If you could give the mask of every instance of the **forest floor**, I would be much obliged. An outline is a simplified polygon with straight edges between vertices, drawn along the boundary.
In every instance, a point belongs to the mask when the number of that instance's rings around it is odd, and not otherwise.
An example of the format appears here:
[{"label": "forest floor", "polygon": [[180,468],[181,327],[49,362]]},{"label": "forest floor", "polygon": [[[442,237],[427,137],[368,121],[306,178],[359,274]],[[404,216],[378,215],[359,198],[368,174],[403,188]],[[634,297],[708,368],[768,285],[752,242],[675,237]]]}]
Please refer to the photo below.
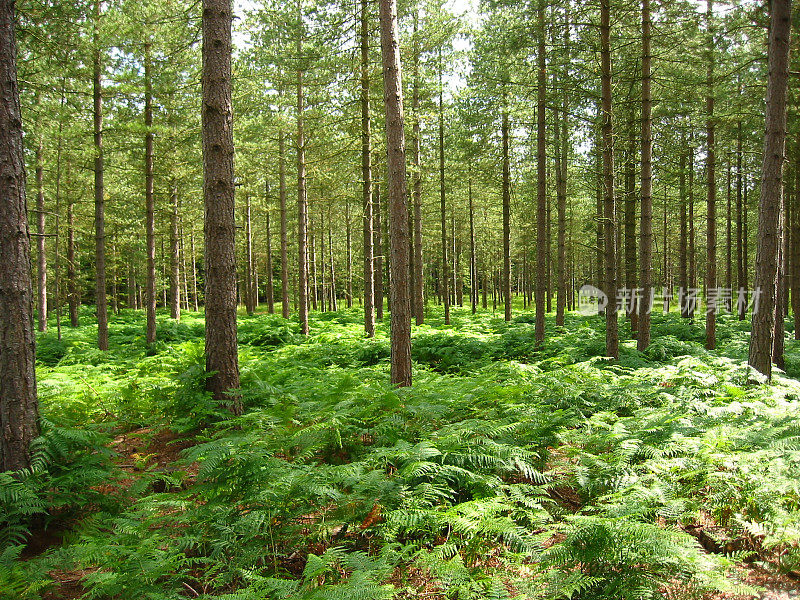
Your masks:
[{"label": "forest floor", "polygon": [[301,336],[296,322],[265,314],[240,315],[239,330],[244,416],[233,419],[204,393],[202,316],[186,313],[179,324],[159,314],[158,343],[145,344],[143,315],[129,310],[111,318],[111,351],[95,350],[96,325],[64,329],[61,341],[52,330],[38,337],[38,373],[44,432],[33,472],[21,478],[0,477],[0,598],[245,599],[429,598],[636,599],[709,600],[759,598],[778,600],[800,597],[800,351],[800,342],[787,340],[787,368],[769,384],[745,366],[749,324],[720,316],[717,352],[703,350],[703,325],[672,314],[653,316],[653,344],[644,354],[623,341],[619,362],[603,358],[604,332],[601,318],[569,315],[564,329],[549,320],[546,344],[535,347],[532,315],[523,311],[509,324],[493,312],[456,309],[448,327],[434,307],[426,325],[414,329],[415,386],[399,390],[388,385],[388,318],[373,340],[364,338],[358,309],[312,314],[310,337]]}]

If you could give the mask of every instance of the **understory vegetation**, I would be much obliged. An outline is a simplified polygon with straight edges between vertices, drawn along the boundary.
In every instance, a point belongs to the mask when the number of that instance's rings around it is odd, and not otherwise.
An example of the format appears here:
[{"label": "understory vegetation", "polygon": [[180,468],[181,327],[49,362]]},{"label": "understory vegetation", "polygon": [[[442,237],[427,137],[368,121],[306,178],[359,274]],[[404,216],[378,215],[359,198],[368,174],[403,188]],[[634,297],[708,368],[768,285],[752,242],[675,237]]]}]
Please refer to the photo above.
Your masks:
[{"label": "understory vegetation", "polygon": [[800,573],[800,393],[800,342],[787,341],[787,375],[778,373],[770,385],[746,365],[749,323],[720,316],[717,352],[703,350],[704,328],[675,314],[653,314],[654,341],[644,354],[623,341],[619,362],[605,359],[603,319],[570,315],[563,330],[548,320],[547,342],[536,348],[531,316],[524,312],[509,324],[490,312],[456,310],[447,328],[435,312],[414,334],[415,385],[397,390],[388,384],[388,335],[383,324],[374,339],[364,339],[359,309],[312,314],[310,337],[300,336],[298,324],[273,315],[239,316],[243,415],[233,419],[204,392],[203,315],[188,313],[179,323],[159,314],[158,343],[146,345],[142,313],[126,310],[111,319],[110,353],[94,348],[95,325],[43,334],[38,339],[38,381],[44,422],[33,469],[19,478],[0,474],[0,588],[8,598],[234,599],[525,598],[548,599],[610,599],[756,597],[758,590],[746,577],[748,568],[786,575]]}]

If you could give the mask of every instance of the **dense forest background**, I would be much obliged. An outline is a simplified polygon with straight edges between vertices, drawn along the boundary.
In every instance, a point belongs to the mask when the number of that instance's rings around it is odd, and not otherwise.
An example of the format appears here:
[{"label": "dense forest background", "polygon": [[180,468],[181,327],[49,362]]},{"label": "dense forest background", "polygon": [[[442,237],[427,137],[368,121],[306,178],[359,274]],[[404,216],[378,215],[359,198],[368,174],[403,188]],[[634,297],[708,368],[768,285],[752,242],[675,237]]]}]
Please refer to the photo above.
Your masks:
[{"label": "dense forest background", "polygon": [[0,559],[0,599],[288,599],[783,600],[797,596],[800,573],[800,125],[797,115],[798,15],[790,0],[752,1],[562,0],[459,2],[211,0],[0,0]]}]

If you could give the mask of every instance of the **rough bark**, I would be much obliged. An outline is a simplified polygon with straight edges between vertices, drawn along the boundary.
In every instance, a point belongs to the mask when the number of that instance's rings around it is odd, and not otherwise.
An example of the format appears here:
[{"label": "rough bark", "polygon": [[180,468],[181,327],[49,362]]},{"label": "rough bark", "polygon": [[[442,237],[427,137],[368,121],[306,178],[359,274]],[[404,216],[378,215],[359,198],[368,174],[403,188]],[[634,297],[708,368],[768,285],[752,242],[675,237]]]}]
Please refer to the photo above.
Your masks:
[{"label": "rough bark", "polygon": [[611,29],[610,18],[610,0],[601,0],[601,20],[600,31],[601,45],[602,121],[604,198],[603,202],[606,293],[608,300],[606,311],[606,355],[613,358],[619,358],[617,319],[616,290],[616,228],[614,174],[614,150],[612,104],[612,79],[610,33]]},{"label": "rough bark", "polygon": [[371,133],[369,91],[369,35],[368,0],[361,0],[360,27],[361,73],[361,131],[363,222],[364,294],[364,327],[367,337],[373,337],[375,333],[375,316],[374,312],[375,286],[375,267],[373,223],[371,147]]},{"label": "rough bark", "polygon": [[274,314],[274,295],[273,272],[271,237],[271,231],[270,189],[268,180],[265,184],[265,193],[266,213],[265,217],[266,241],[265,278],[266,276],[266,296],[268,311],[269,314]]},{"label": "rough bark", "polygon": [[202,28],[203,32],[202,107],[205,219],[205,269],[206,281],[205,300],[206,334],[205,345],[207,378],[206,386],[217,401],[227,404],[234,414],[241,414],[242,408],[240,396],[229,393],[239,387],[239,376],[237,334],[237,283],[235,235],[233,116],[231,92],[231,43],[232,11],[231,0],[203,0]]},{"label": "rough bark", "polygon": [[391,315],[391,383],[402,386],[410,386],[412,381],[411,362],[411,326],[409,276],[409,245],[407,221],[408,217],[406,179],[405,143],[399,32],[396,0],[379,0],[383,65],[384,97],[386,120],[388,185],[389,201],[389,229],[392,275],[390,279]]},{"label": "rough bark", "polygon": [[441,232],[441,257],[442,271],[441,275],[442,295],[444,310],[444,325],[450,325],[450,304],[448,264],[448,243],[446,209],[445,171],[444,144],[444,123],[442,57],[439,49],[439,120],[438,129],[439,149],[440,218]]},{"label": "rough bark", "polygon": [[41,333],[47,330],[47,315],[48,311],[47,298],[47,270],[45,224],[45,201],[43,173],[44,169],[43,160],[43,142],[41,136],[38,141],[36,153],[36,173],[35,171],[37,194],[36,206],[37,226],[37,297],[38,329]]},{"label": "rough bark", "polygon": [[642,128],[641,151],[641,192],[640,257],[641,261],[640,274],[641,301],[638,317],[637,348],[643,352],[650,344],[650,314],[652,310],[651,300],[652,280],[652,249],[653,239],[652,222],[653,216],[652,193],[652,110],[651,87],[651,25],[650,0],[642,0]]},{"label": "rough bark", "polygon": [[179,246],[180,242],[179,229],[180,204],[177,184],[174,180],[171,185],[171,203],[170,226],[170,251],[169,294],[170,318],[180,321],[180,265]]},{"label": "rough bark", "polygon": [[[308,213],[306,182],[305,134],[304,125],[305,98],[304,91],[304,71],[299,67],[296,73],[296,83],[297,139],[296,143],[297,159],[298,225],[298,266],[299,318],[302,334],[307,335],[309,331],[308,316],[308,235],[307,231]],[[303,29],[302,0],[297,0],[297,24],[299,28],[296,43],[297,61],[303,61]]]},{"label": "rough bark", "polygon": [[[535,289],[535,340],[537,345],[543,343],[545,335],[545,311],[546,299],[549,297],[547,283],[549,277],[547,260],[548,230],[547,208],[546,121],[546,72],[545,39],[546,34],[545,13],[545,0],[539,0],[537,11],[538,23],[537,75],[537,244],[536,248],[537,266],[537,279]],[[510,302],[507,301],[506,320],[510,320]],[[505,206],[504,201],[504,228],[506,223]]]},{"label": "rough bark", "polygon": [[154,146],[152,96],[152,74],[151,45],[149,41],[145,44],[144,76],[145,96],[145,108],[144,112],[145,124],[145,209],[146,253],[146,343],[153,343],[156,339],[156,298],[155,283],[156,279],[155,256],[154,212],[155,208],[154,189]]},{"label": "rough bark", "polygon": [[779,242],[780,212],[783,193],[783,169],[787,120],[786,111],[786,100],[789,64],[789,42],[791,26],[791,0],[772,0],[768,58],[769,72],[766,99],[766,122],[758,221],[758,238],[754,287],[760,292],[758,308],[754,310],[749,353],[749,364],[767,377],[771,376],[772,367],[773,331],[775,316]]},{"label": "rough bark", "polygon": [[510,321],[512,317],[511,294],[511,262],[510,239],[510,165],[509,148],[510,128],[508,110],[505,104],[507,95],[503,92],[504,104],[502,111],[501,133],[502,137],[502,200],[503,222],[503,256],[502,279],[502,292],[504,300],[504,317],[506,321]]},{"label": "rough bark", "polygon": [[288,264],[288,239],[287,216],[287,198],[286,175],[285,144],[285,138],[284,133],[281,129],[279,132],[279,188],[280,232],[280,252],[281,274],[281,294],[282,314],[283,318],[289,318],[289,287]]},{"label": "rough bark", "polygon": [[706,282],[706,334],[705,347],[710,350],[716,348],[716,316],[717,308],[714,290],[717,285],[717,259],[716,208],[716,186],[715,167],[716,155],[714,106],[715,108],[714,85],[714,51],[713,16],[713,0],[707,0],[706,24],[708,37],[706,116],[706,136],[707,210],[707,233]]},{"label": "rough bark", "polygon": [[98,348],[103,351],[108,350],[108,325],[106,283],[105,221],[104,163],[103,130],[102,65],[99,32],[101,13],[101,0],[95,0],[93,52],[93,132],[95,156],[94,161],[95,238],[96,300],[96,307],[98,326]]},{"label": "rough bark", "polygon": [[35,369],[35,338],[33,320],[33,293],[30,276],[30,246],[25,189],[26,179],[23,149],[23,136],[16,63],[15,18],[15,0],[0,0],[0,262],[3,266],[0,270],[0,472],[30,468],[31,460],[30,443],[38,436],[39,430]]},{"label": "rough bark", "polygon": [[425,316],[423,248],[422,250],[422,202],[421,149],[420,105],[419,82],[419,57],[420,51],[418,47],[418,14],[415,10],[414,17],[414,41],[415,45],[412,105],[412,111],[414,115],[413,131],[414,145],[414,152],[413,213],[413,261],[415,272],[413,280],[415,285],[413,290],[416,324],[423,325]]}]

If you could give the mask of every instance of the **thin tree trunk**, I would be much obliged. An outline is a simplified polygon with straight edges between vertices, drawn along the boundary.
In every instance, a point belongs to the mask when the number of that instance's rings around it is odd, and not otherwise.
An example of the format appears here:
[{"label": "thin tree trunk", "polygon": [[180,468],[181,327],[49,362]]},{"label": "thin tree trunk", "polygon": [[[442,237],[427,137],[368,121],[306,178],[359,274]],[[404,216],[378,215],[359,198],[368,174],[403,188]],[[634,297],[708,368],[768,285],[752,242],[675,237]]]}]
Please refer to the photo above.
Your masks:
[{"label": "thin tree trunk", "polygon": [[725,287],[728,291],[725,295],[725,307],[726,311],[731,312],[732,306],[732,289],[733,285],[732,280],[732,169],[730,155],[728,155],[726,170],[727,174],[726,181],[727,200],[726,223],[726,278]]},{"label": "thin tree trunk", "polygon": [[625,244],[624,254],[625,258],[625,287],[629,296],[625,312],[630,320],[631,335],[634,339],[638,337],[639,318],[638,299],[634,291],[637,287],[637,250],[636,227],[636,137],[634,133],[635,129],[635,114],[631,114],[629,145],[627,151],[625,173],[625,212],[624,216]]},{"label": "thin tree trunk", "polygon": [[287,217],[287,200],[285,146],[285,139],[283,130],[279,130],[279,188],[280,232],[280,254],[281,276],[281,293],[282,315],[284,319],[289,318],[289,287],[288,264],[288,240]]},{"label": "thin tree trunk", "polygon": [[383,321],[384,283],[384,254],[383,250],[381,209],[380,192],[380,186],[376,183],[373,190],[372,199],[373,233],[373,250],[377,250],[374,260],[374,301],[376,316],[376,320]]},{"label": "thin tree trunk", "polygon": [[46,248],[44,191],[43,170],[43,139],[39,137],[36,153],[36,172],[35,172],[37,192],[36,210],[37,214],[37,281],[38,303],[38,329],[41,333],[47,330],[47,271]]},{"label": "thin tree trunk", "polygon": [[351,220],[350,203],[349,196],[346,200],[345,209],[346,231],[346,251],[347,273],[346,291],[347,309],[352,308],[353,304],[353,290],[352,286],[353,276],[352,251],[352,235]]},{"label": "thin tree trunk", "polygon": [[[614,182],[614,151],[612,112],[612,84],[610,30],[610,0],[601,0],[601,23],[600,27],[601,39],[602,89],[602,134],[603,142],[604,218],[604,240],[606,283],[605,293],[608,301],[606,309],[606,355],[613,358],[619,358],[617,322],[616,289],[616,226]],[[643,134],[647,133],[643,126]],[[642,0],[646,3],[650,0]],[[643,157],[644,163],[647,157]]]},{"label": "thin tree trunk", "polygon": [[95,157],[94,162],[95,235],[96,300],[96,308],[98,324],[98,348],[102,351],[108,350],[108,317],[107,312],[105,246],[105,207],[103,129],[102,76],[101,54],[99,30],[101,15],[101,0],[95,0],[93,64],[93,117]]},{"label": "thin tree trunk", "polygon": [[253,277],[254,267],[253,252],[251,202],[249,193],[245,193],[246,204],[245,209],[245,282],[244,298],[246,311],[248,315],[252,315],[254,311],[253,292]]},{"label": "thin tree trunk", "polygon": [[[67,258],[68,300],[68,306],[70,322],[70,327],[75,328],[79,326],[79,308],[80,300],[78,288],[75,245],[74,202],[72,195],[70,194],[67,201]],[[69,173],[69,164],[67,170]]]},{"label": "thin tree trunk", "polygon": [[0,195],[0,313],[0,455],[0,472],[30,468],[31,462],[31,442],[39,435],[38,408],[35,369],[35,336],[33,322],[33,293],[30,275],[30,246],[25,189],[26,181],[24,161],[22,121],[17,81],[15,27],[15,4],[13,0],[5,0],[0,3],[0,171],[2,178],[3,191]]},{"label": "thin tree trunk", "polygon": [[784,242],[786,235],[786,208],[785,195],[781,193],[778,232],[778,242],[777,273],[775,291],[775,316],[772,340],[772,362],[780,369],[785,369],[784,350],[785,344],[784,340],[785,330],[784,298],[786,293],[785,252]]},{"label": "thin tree trunk", "polygon": [[475,233],[474,222],[474,213],[473,198],[472,179],[471,174],[468,181],[468,200],[469,220],[470,242],[470,301],[472,314],[476,314],[477,310],[478,294],[477,268],[476,261]]},{"label": "thin tree trunk", "polygon": [[375,220],[373,213],[371,155],[371,133],[369,95],[369,33],[368,0],[361,0],[360,26],[361,62],[361,118],[362,164],[363,234],[364,278],[364,326],[367,337],[373,337],[375,333],[375,302],[377,277],[380,277],[380,272],[376,273],[376,265],[374,249],[375,232],[373,230],[373,224]]},{"label": "thin tree trunk", "polygon": [[234,162],[231,68],[231,43],[232,11],[231,0],[203,0],[202,26],[203,30],[202,121],[204,172],[205,225],[205,275],[206,281],[205,304],[206,327],[205,336],[206,369],[209,374],[205,385],[218,402],[226,404],[234,414],[242,414],[241,397],[230,392],[239,388],[239,374],[236,313],[237,308],[236,285],[237,278],[235,237]]},{"label": "thin tree trunk", "polygon": [[510,128],[508,110],[506,105],[506,92],[503,90],[503,100],[501,132],[502,138],[502,200],[503,222],[503,259],[502,282],[502,291],[504,298],[504,317],[506,321],[510,321],[512,317],[511,294],[511,269],[510,246],[510,167],[509,146]]},{"label": "thin tree trunk", "polygon": [[557,283],[556,326],[564,326],[565,318],[565,309],[567,305],[566,258],[566,224],[567,180],[566,176],[567,170],[567,155],[568,151],[567,124],[568,109],[565,97],[561,108],[554,111],[557,148],[556,156],[557,230]]},{"label": "thin tree trunk", "polygon": [[156,339],[155,252],[154,213],[155,209],[154,190],[154,146],[152,96],[152,74],[151,45],[149,41],[145,43],[144,75],[145,95],[145,108],[144,112],[145,122],[145,213],[146,248],[146,343],[153,343]]},{"label": "thin tree trunk", "polygon": [[172,209],[170,217],[170,266],[169,289],[170,318],[180,321],[180,274],[179,251],[179,215],[180,209],[177,183],[174,180],[171,185],[171,204]]},{"label": "thin tree trunk", "polygon": [[679,163],[680,228],[679,255],[679,301],[681,316],[683,318],[689,318],[688,301],[689,303],[688,290],[688,259],[687,255],[688,237],[687,207],[686,190],[686,164],[687,160],[685,139],[683,139]]},{"label": "thin tree trunk", "polygon": [[407,221],[408,217],[406,181],[406,169],[400,49],[396,0],[380,0],[381,45],[382,49],[384,81],[384,100],[386,116],[388,188],[389,198],[389,231],[391,251],[391,267],[393,275],[390,279],[391,313],[391,382],[396,385],[408,386],[412,383],[411,360],[411,341],[409,271],[409,245]]},{"label": "thin tree trunk", "polygon": [[758,238],[754,287],[759,292],[758,306],[754,308],[749,354],[749,364],[767,377],[771,377],[774,327],[778,270],[780,213],[783,192],[783,166],[785,155],[785,141],[787,120],[786,109],[786,97],[788,80],[791,19],[791,0],[772,0],[768,55],[769,71],[766,101],[766,126],[765,131],[761,190],[758,223]]},{"label": "thin tree trunk", "polygon": [[[742,124],[740,120],[737,124],[736,191],[736,249],[737,271],[737,286],[738,290],[737,299],[738,319],[741,321],[745,319],[746,313],[746,304],[743,299],[746,298],[746,283],[744,255],[744,247],[745,243],[744,236],[743,210],[742,147]],[[796,335],[800,335],[800,330],[798,330]]]},{"label": "thin tree trunk", "polygon": [[[537,267],[537,279],[535,291],[535,340],[537,345],[543,343],[545,335],[545,317],[546,299],[548,295],[547,281],[549,277],[547,259],[547,234],[549,227],[547,220],[547,210],[546,129],[546,75],[545,38],[546,34],[545,19],[545,0],[539,0],[537,11],[538,21],[537,76]],[[511,319],[510,302],[507,302],[506,321]],[[504,184],[506,175],[507,159],[504,148]],[[506,225],[505,202],[504,196],[504,238]]]},{"label": "thin tree trunk", "polygon": [[271,211],[269,206],[270,192],[269,183],[265,181],[266,219],[266,262],[265,266],[266,272],[266,296],[269,314],[274,314],[274,296],[273,271],[271,241],[271,222],[270,215]]},{"label": "thin tree trunk", "polygon": [[413,94],[412,99],[414,119],[413,129],[414,147],[414,155],[413,210],[413,252],[415,273],[413,294],[416,311],[416,325],[423,325],[425,316],[423,252],[422,247],[422,204],[421,153],[420,103],[419,92],[419,57],[420,51],[418,45],[418,11],[414,11],[414,42],[415,46],[414,59]]},{"label": "thin tree trunk", "polygon": [[713,13],[713,0],[707,0],[706,23],[708,38],[706,117],[707,141],[707,157],[706,161],[707,181],[707,248],[706,271],[706,337],[705,348],[711,350],[716,348],[716,307],[717,265],[716,255],[717,247],[716,222],[716,189],[715,166],[716,148],[715,144],[714,89],[714,47],[715,41],[712,27]]},{"label": "thin tree trunk", "polygon": [[330,208],[329,208],[327,233],[328,237],[328,249],[329,271],[330,276],[329,280],[330,294],[330,307],[332,311],[337,311],[338,309],[336,288],[335,267],[333,250],[332,235],[330,212]]},{"label": "thin tree trunk", "polygon": [[[304,122],[305,100],[303,84],[304,71],[299,67],[296,74],[297,108],[297,147],[298,213],[298,266],[299,318],[302,334],[308,335],[309,331],[308,316],[308,262],[307,235],[308,209],[307,202],[306,179],[305,139]],[[297,0],[297,16],[299,31],[296,42],[297,61],[302,61],[303,23],[302,7],[301,0]]]},{"label": "thin tree trunk", "polygon": [[190,234],[191,265],[192,263],[192,281],[193,291],[192,295],[194,306],[194,311],[199,312],[199,303],[197,279],[196,255],[194,239],[194,231],[192,227]]},{"label": "thin tree trunk", "polygon": [[652,194],[652,110],[651,87],[651,25],[650,0],[642,0],[642,129],[641,152],[641,222],[640,229],[641,241],[640,250],[641,260],[640,283],[641,292],[640,309],[638,317],[637,347],[639,351],[644,351],[650,344],[651,333],[650,329],[652,305],[652,248],[653,240],[652,221],[653,217]]},{"label": "thin tree trunk", "polygon": [[448,265],[448,240],[446,218],[445,162],[444,152],[444,118],[443,95],[443,69],[441,51],[440,47],[439,52],[439,125],[438,131],[439,139],[439,167],[440,201],[441,239],[442,269],[441,277],[442,287],[442,296],[444,307],[444,325],[450,325],[450,303]]}]

